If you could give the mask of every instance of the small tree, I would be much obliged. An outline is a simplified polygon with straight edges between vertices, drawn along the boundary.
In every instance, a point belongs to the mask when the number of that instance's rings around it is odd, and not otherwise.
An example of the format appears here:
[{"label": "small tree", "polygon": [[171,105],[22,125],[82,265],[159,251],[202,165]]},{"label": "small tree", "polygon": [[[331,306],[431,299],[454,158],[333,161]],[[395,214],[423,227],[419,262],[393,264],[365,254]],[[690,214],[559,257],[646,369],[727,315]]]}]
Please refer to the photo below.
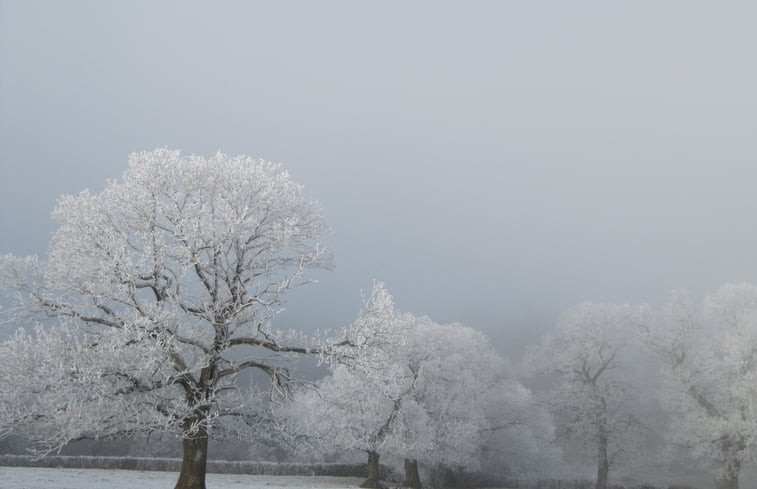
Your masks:
[{"label": "small tree", "polygon": [[671,446],[679,448],[691,457],[715,468],[718,473],[716,488],[721,489],[738,489],[740,471],[757,439],[757,328],[757,287],[748,284],[732,285],[724,285],[714,294],[698,303],[685,294],[677,294],[657,316],[649,329],[649,343],[663,361],[664,373],[663,405],[671,414],[672,428],[667,436]]},{"label": "small tree", "polygon": [[596,489],[607,489],[610,466],[624,457],[633,446],[629,437],[640,425],[629,409],[630,386],[627,381],[628,369],[623,376],[619,371],[629,366],[623,362],[646,315],[644,308],[629,305],[583,304],[568,311],[560,318],[556,333],[544,337],[540,345],[530,349],[526,354],[525,363],[532,372],[555,376],[561,380],[560,386],[553,393],[549,403],[565,425],[565,430],[557,436],[579,436],[595,450],[597,467]]},{"label": "small tree", "polygon": [[0,379],[4,393],[3,417],[16,431],[35,437],[43,451],[56,450],[68,441],[83,437],[112,437],[161,432],[176,433],[183,441],[184,457],[176,489],[204,489],[208,435],[222,432],[225,417],[254,427],[256,392],[240,392],[234,379],[240,372],[252,369],[267,373],[275,389],[289,382],[284,355],[323,351],[286,342],[291,339],[269,328],[287,291],[308,282],[303,273],[308,269],[329,267],[330,259],[320,242],[327,230],[317,205],[303,198],[302,190],[279,165],[242,156],[182,157],[178,151],[159,150],[132,155],[122,180],[110,182],[102,193],[61,197],[52,216],[60,223],[50,245],[48,260],[4,256],[0,262],[0,285],[16,299],[9,319],[16,323],[31,319],[54,320],[34,334],[21,332],[2,345]]}]

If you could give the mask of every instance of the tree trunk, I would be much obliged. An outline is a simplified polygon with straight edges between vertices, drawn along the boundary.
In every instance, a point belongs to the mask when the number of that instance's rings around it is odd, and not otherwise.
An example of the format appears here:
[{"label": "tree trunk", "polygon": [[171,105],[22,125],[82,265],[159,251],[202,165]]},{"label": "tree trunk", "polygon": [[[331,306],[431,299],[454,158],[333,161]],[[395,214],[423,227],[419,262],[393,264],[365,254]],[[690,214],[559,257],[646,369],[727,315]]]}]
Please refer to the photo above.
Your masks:
[{"label": "tree trunk", "polygon": [[716,482],[716,489],[739,489],[738,477],[737,473],[736,475],[724,476],[719,478]]},{"label": "tree trunk", "polygon": [[600,425],[598,434],[597,445],[598,464],[597,473],[597,477],[595,489],[607,489],[609,468],[608,449],[608,434],[606,426],[607,420],[605,414]]},{"label": "tree trunk", "polygon": [[367,480],[360,485],[361,488],[382,488],[380,481],[380,477],[379,454],[374,451],[368,451]]},{"label": "tree trunk", "polygon": [[722,450],[724,458],[721,475],[716,482],[716,489],[739,489],[739,477],[741,465],[741,456],[743,444],[739,444],[739,448],[735,449],[733,447],[734,443],[730,439],[726,439],[722,446]]},{"label": "tree trunk", "polygon": [[[204,428],[200,428],[197,433],[185,436],[191,436],[183,440],[183,458],[179,478],[174,489],[206,489],[205,483],[206,473],[208,436],[207,432]],[[189,426],[188,421],[184,424]]]},{"label": "tree trunk", "polygon": [[607,489],[609,466],[606,453],[607,453],[606,446],[604,448],[604,459],[601,454],[598,462],[598,466],[597,479],[595,489]]},{"label": "tree trunk", "polygon": [[419,476],[417,460],[413,459],[404,459],[405,476],[405,480],[403,481],[403,485],[410,488],[417,489],[421,489],[422,485]]}]

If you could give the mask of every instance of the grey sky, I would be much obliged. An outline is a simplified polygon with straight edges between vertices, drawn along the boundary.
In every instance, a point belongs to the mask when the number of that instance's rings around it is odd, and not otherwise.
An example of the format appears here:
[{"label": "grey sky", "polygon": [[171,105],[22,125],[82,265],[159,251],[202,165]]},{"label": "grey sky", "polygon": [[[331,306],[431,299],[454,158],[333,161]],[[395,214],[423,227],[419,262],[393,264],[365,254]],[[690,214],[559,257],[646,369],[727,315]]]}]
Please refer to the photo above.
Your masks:
[{"label": "grey sky", "polygon": [[54,226],[48,217],[59,194],[101,189],[106,179],[120,176],[130,152],[165,146],[208,155],[218,150],[278,161],[321,202],[334,233],[332,243],[337,269],[319,276],[321,283],[292,295],[282,326],[336,326],[348,322],[359,309],[359,289],[369,289],[373,278],[385,281],[401,309],[429,315],[439,322],[462,321],[487,332],[503,350],[524,343],[552,325],[560,310],[582,301],[662,302],[673,287],[705,292],[727,281],[757,281],[757,6],[752,2],[260,2],[45,2],[0,0],[0,251],[43,255]]}]

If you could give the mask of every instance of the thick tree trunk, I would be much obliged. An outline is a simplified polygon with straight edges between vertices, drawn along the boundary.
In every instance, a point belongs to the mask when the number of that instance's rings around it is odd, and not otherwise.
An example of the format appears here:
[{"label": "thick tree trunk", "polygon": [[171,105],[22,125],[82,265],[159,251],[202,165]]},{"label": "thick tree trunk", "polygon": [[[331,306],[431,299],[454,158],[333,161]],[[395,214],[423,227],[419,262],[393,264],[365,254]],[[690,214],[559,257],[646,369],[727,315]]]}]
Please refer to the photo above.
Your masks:
[{"label": "thick tree trunk", "polygon": [[183,458],[179,478],[174,489],[206,489],[205,481],[206,475],[208,436],[204,429],[200,429],[198,432],[183,440]]},{"label": "thick tree trunk", "polygon": [[403,485],[410,488],[417,489],[421,489],[422,485],[420,480],[417,461],[414,459],[404,459],[405,476],[405,480],[403,481]]},{"label": "thick tree trunk", "polygon": [[598,465],[597,479],[595,489],[607,489],[609,466],[606,454],[606,448],[605,446],[604,454],[604,458],[600,457]]},{"label": "thick tree trunk", "polygon": [[727,440],[723,445],[723,449],[725,461],[723,463],[722,471],[720,476],[716,482],[716,489],[739,489],[739,477],[741,465],[741,451],[732,451],[732,444],[730,440]]},{"label": "thick tree trunk", "polygon": [[368,459],[367,474],[368,478],[359,486],[362,488],[382,488],[380,481],[380,475],[379,454],[374,451],[368,451]]},{"label": "thick tree trunk", "polygon": [[606,418],[604,418],[599,430],[597,444],[598,465],[597,472],[597,477],[595,489],[607,489],[609,468],[608,449],[608,435],[606,427]]}]

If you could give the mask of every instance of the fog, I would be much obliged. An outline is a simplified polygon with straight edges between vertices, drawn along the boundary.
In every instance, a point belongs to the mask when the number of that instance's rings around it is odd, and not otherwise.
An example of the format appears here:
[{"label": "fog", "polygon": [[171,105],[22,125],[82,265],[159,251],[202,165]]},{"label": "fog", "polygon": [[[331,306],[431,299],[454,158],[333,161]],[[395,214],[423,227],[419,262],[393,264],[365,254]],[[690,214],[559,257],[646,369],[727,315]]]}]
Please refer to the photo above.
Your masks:
[{"label": "fog", "polygon": [[352,2],[207,3],[177,2],[0,2],[0,251],[43,255],[55,226],[49,216],[60,194],[102,190],[106,179],[120,177],[130,152],[166,147],[207,156],[219,151],[281,162],[312,198],[319,200],[333,232],[334,271],[317,274],[320,284],[293,293],[278,326],[304,328],[340,327],[352,320],[360,306],[360,289],[371,289],[373,279],[384,281],[400,308],[442,322],[460,321],[486,332],[500,350],[514,353],[552,327],[561,310],[583,301],[662,303],[672,288],[712,291],[724,282],[757,281],[757,239],[755,185],[757,174],[757,61],[755,57],[757,8],[754,3],[635,2],[631,3],[431,2],[365,4]]}]

